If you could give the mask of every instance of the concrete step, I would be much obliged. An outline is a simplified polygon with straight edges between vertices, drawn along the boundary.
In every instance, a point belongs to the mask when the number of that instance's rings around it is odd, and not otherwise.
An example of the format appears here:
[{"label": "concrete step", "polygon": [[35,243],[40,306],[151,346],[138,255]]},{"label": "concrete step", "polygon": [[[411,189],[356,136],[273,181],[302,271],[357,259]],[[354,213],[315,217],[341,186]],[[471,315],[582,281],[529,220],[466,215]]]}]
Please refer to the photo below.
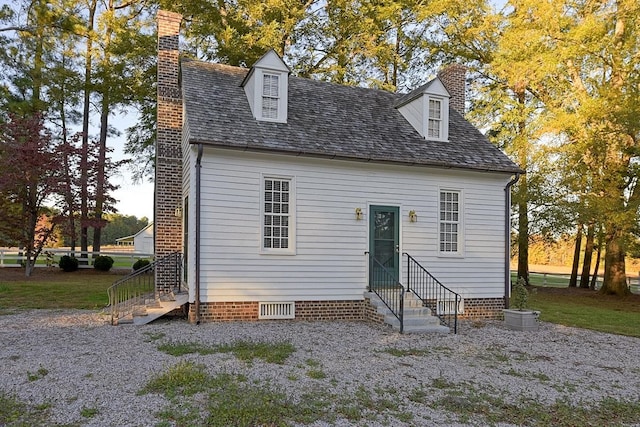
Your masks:
[{"label": "concrete step", "polygon": [[[404,300],[404,317],[403,315],[404,324],[403,333],[425,334],[434,333],[442,333],[446,334],[450,333],[450,328],[441,325],[439,319],[433,315],[430,309],[422,306],[422,302],[412,293],[405,293]],[[370,299],[372,305],[376,307],[376,311],[384,316],[384,322],[390,325],[396,330],[400,330],[400,322],[391,312],[375,293],[370,292],[366,292],[364,297]]]},{"label": "concrete step", "polygon": [[[145,315],[138,316],[134,315],[132,323],[135,325],[142,325],[147,324],[180,307],[188,302],[188,293],[183,293],[174,295],[171,300],[159,302],[160,307],[147,307]],[[156,305],[155,301],[153,305]]]}]

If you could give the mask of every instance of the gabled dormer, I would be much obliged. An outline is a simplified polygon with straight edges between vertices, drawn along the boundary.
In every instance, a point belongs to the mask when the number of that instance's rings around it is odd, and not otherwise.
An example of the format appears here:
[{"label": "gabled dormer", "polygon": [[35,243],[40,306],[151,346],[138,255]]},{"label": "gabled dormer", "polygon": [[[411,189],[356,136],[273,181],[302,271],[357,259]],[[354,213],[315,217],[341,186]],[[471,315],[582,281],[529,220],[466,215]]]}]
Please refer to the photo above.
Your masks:
[{"label": "gabled dormer", "polygon": [[444,85],[439,78],[436,78],[407,94],[398,100],[396,107],[406,120],[427,140],[448,141],[449,115],[449,107],[450,95]]},{"label": "gabled dormer", "polygon": [[267,52],[252,66],[247,75],[242,82],[253,116],[257,120],[263,121],[287,123],[288,90],[288,78],[290,70],[277,53],[272,49]]}]

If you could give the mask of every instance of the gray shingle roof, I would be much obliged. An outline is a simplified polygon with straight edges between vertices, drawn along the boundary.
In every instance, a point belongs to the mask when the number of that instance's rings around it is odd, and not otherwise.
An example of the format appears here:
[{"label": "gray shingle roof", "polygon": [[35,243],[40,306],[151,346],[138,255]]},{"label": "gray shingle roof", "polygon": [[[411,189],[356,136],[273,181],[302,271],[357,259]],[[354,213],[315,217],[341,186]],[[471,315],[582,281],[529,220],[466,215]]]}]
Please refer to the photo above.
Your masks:
[{"label": "gray shingle roof", "polygon": [[259,122],[253,118],[244,90],[240,85],[248,71],[247,69],[197,61],[182,61],[182,84],[186,118],[190,132],[189,143],[200,143],[222,147],[366,161],[387,162],[514,173],[521,172],[520,168],[490,142],[473,126],[454,110],[450,109],[449,142],[424,140],[393,106],[403,95],[377,90],[346,86],[289,76],[288,123]]}]

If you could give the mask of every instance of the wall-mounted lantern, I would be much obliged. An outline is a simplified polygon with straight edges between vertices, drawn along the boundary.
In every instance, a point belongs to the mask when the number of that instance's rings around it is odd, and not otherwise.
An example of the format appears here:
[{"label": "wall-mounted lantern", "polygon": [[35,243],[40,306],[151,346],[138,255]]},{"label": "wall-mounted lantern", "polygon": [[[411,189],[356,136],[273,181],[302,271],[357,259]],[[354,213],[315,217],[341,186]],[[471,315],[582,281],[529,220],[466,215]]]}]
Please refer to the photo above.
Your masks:
[{"label": "wall-mounted lantern", "polygon": [[181,207],[177,207],[174,212],[174,216],[178,218],[182,218],[182,209]]},{"label": "wall-mounted lantern", "polygon": [[362,209],[358,207],[359,208],[355,208],[355,214],[356,220],[362,220],[363,216]]},{"label": "wall-mounted lantern", "polygon": [[417,215],[415,210],[410,210],[409,213],[408,212],[410,222],[416,222],[417,220]]}]

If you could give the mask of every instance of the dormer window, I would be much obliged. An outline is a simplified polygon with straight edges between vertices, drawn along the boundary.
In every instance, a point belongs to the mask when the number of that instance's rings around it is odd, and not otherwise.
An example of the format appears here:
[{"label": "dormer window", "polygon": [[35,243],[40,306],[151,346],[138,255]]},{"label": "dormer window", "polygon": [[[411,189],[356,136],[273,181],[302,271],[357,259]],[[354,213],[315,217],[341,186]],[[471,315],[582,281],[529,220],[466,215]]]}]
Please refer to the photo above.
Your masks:
[{"label": "dormer window", "polygon": [[246,94],[250,109],[254,118],[259,121],[283,123],[287,123],[288,81],[290,70],[275,51],[270,50],[254,64],[247,74],[241,85],[243,86]]},{"label": "dormer window", "polygon": [[436,78],[400,98],[397,102],[395,106],[403,116],[414,128],[421,136],[428,140],[441,141],[449,141],[449,107],[450,95],[440,80]]},{"label": "dormer window", "polygon": [[429,98],[428,119],[428,137],[435,139],[440,139],[442,134],[442,100]]},{"label": "dormer window", "polygon": [[263,76],[262,103],[262,118],[277,119],[278,117],[279,87],[279,76],[277,75],[264,73]]}]

